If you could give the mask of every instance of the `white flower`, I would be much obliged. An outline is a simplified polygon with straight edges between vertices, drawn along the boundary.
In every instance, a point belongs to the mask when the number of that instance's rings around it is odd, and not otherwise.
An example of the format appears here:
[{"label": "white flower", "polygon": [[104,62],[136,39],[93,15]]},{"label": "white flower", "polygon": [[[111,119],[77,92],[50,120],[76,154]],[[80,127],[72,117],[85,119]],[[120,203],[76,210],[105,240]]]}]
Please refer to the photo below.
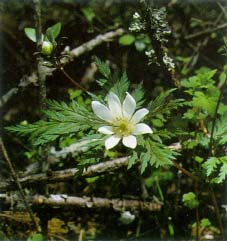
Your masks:
[{"label": "white flower", "polygon": [[133,97],[127,92],[123,103],[121,103],[117,95],[112,92],[110,92],[107,97],[108,107],[102,104],[98,101],[92,101],[92,108],[95,114],[101,119],[108,123],[104,126],[103,126],[98,129],[99,132],[105,134],[110,135],[105,141],[105,145],[106,149],[110,149],[117,145],[121,139],[124,146],[134,149],[137,145],[136,135],[144,134],[149,133],[154,133],[148,125],[143,123],[139,123],[144,116],[147,115],[149,111],[145,108],[140,109],[135,112],[136,108],[136,103]]}]

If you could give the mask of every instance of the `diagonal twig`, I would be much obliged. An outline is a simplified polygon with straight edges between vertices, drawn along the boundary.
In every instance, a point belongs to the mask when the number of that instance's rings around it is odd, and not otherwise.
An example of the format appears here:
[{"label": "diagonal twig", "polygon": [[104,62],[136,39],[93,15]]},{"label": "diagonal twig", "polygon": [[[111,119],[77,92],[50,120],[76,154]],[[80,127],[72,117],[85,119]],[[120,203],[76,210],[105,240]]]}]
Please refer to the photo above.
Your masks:
[{"label": "diagonal twig", "polygon": [[15,170],[9,157],[7,151],[3,142],[1,138],[0,139],[0,146],[2,150],[3,155],[9,167],[10,171],[17,186],[22,199],[24,203],[27,210],[28,211],[34,226],[36,227],[37,231],[40,231],[39,228],[38,224],[37,224],[32,211],[27,201],[21,184],[20,183]]},{"label": "diagonal twig", "polygon": [[[75,177],[75,175],[79,173],[81,171],[77,168],[70,168],[72,169],[67,169],[59,171],[54,171],[50,174],[45,173],[41,173],[27,176],[26,177],[18,178],[18,182],[19,181],[21,185],[27,185],[39,182],[50,182],[48,183],[59,181],[66,181],[71,179]],[[109,161],[103,162],[96,164],[92,165],[86,169],[84,169],[81,175],[83,177],[87,177],[99,174],[101,174],[108,171],[109,172],[113,171],[120,168],[120,167],[127,166],[128,162],[128,157],[121,157],[123,158],[119,158]],[[12,188],[13,190],[14,186],[13,183],[9,180],[4,181],[6,182],[1,182],[0,185],[0,190],[6,190]]]},{"label": "diagonal twig", "polygon": [[[126,167],[128,164],[128,158],[130,157],[120,157],[122,158],[118,158],[111,160],[92,165],[82,171],[82,174],[80,169],[76,168],[67,169],[58,171],[53,171],[50,173],[42,173],[30,175],[24,177],[18,178],[18,180],[21,184],[22,185],[26,185],[33,184],[39,182],[48,182],[50,183],[58,181],[66,181],[70,180],[74,178],[76,174],[81,174],[82,177],[87,177],[96,175],[101,174],[107,172],[111,172],[118,169],[122,167]],[[191,173],[175,161],[173,161],[174,166],[187,176],[195,180],[200,181],[200,179],[196,176]],[[3,190],[14,189],[15,187],[11,180],[7,180],[5,181],[0,183],[0,190]],[[179,151],[179,146],[171,145],[170,144],[169,148]]]},{"label": "diagonal twig", "polygon": [[185,36],[185,40],[188,40],[193,39],[199,37],[203,35],[212,33],[222,29],[227,28],[227,23],[225,23],[218,25],[219,26],[213,28],[209,28],[205,30],[201,31]]}]

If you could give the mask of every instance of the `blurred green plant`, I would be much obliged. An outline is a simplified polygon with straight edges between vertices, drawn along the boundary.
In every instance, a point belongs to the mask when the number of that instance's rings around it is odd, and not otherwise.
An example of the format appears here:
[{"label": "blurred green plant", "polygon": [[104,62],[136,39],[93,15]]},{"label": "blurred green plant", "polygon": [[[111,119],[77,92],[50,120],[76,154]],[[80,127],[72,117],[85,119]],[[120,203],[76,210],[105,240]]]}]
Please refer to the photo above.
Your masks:
[{"label": "blurred green plant", "polygon": [[35,234],[31,234],[27,240],[28,241],[43,241],[43,237],[42,234],[38,233],[33,233]]},{"label": "blurred green plant", "polygon": [[[217,85],[214,78],[217,73],[216,69],[213,70],[206,67],[202,67],[194,72],[196,74],[190,77],[182,79],[181,85],[184,89],[184,92],[190,96],[190,100],[184,104],[189,107],[182,117],[189,123],[195,125],[195,129],[189,132],[189,138],[183,142],[185,148],[190,149],[201,148],[207,150],[203,157],[201,156],[195,160],[198,162],[205,171],[207,177],[211,177],[210,180],[213,183],[220,183],[224,181],[227,174],[227,158],[224,154],[225,145],[227,142],[226,122],[227,124],[227,107],[223,102],[223,92],[226,85],[226,72],[227,66],[224,66],[223,70],[219,73]],[[214,176],[216,172],[216,177]]]},{"label": "blurred green plant", "polygon": [[199,206],[199,202],[197,198],[195,193],[191,192],[183,194],[182,199],[182,201],[184,205],[185,206],[191,209],[197,208]]}]

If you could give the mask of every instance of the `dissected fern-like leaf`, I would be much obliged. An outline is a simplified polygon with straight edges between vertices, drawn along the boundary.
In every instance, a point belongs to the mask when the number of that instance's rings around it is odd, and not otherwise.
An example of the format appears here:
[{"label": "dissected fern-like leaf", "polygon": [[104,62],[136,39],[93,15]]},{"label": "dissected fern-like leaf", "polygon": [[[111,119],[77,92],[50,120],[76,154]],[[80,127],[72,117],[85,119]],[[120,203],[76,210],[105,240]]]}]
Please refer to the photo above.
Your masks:
[{"label": "dissected fern-like leaf", "polygon": [[109,67],[106,63],[102,61],[98,58],[96,56],[95,61],[96,65],[99,71],[105,78],[109,79],[111,75],[111,72]]},{"label": "dissected fern-like leaf", "polygon": [[98,126],[102,123],[98,120],[94,114],[84,107],[79,105],[74,101],[68,105],[64,102],[60,102],[49,100],[48,105],[49,109],[43,112],[47,120],[41,120],[36,122],[32,124],[24,125],[19,125],[8,127],[6,127],[7,130],[22,136],[29,136],[29,138],[34,145],[41,145],[54,140],[63,135],[74,133],[81,131],[85,131],[93,127]]},{"label": "dissected fern-like leaf", "polygon": [[163,144],[159,142],[154,141],[150,138],[145,138],[147,139],[140,138],[139,142],[142,147],[141,152],[142,153],[138,156],[141,162],[141,173],[143,173],[148,166],[148,164],[157,168],[161,166],[168,165],[172,165],[172,159],[173,161],[178,154],[178,153],[172,150]]},{"label": "dissected fern-like leaf", "polygon": [[208,176],[212,176],[210,175],[217,176],[211,180],[213,181],[211,182],[218,183],[222,183],[225,179],[227,175],[227,156],[222,156],[220,157],[211,157],[206,160],[203,164],[203,167],[206,171],[206,175]]},{"label": "dissected fern-like leaf", "polygon": [[119,81],[117,81],[111,89],[111,91],[112,91],[118,96],[121,101],[125,98],[125,94],[128,90],[129,86],[128,78],[126,73],[125,71]]},{"label": "dissected fern-like leaf", "polygon": [[149,114],[150,117],[155,117],[158,115],[162,114],[169,115],[172,110],[176,109],[180,106],[184,105],[184,103],[183,99],[179,99],[171,100],[170,98],[170,94],[177,89],[170,89],[170,90],[163,92],[152,101],[148,104]]},{"label": "dissected fern-like leaf", "polygon": [[142,83],[141,83],[139,84],[138,84],[134,90],[131,92],[133,93],[131,93],[135,100],[137,105],[137,108],[141,107],[144,102],[144,92]]}]

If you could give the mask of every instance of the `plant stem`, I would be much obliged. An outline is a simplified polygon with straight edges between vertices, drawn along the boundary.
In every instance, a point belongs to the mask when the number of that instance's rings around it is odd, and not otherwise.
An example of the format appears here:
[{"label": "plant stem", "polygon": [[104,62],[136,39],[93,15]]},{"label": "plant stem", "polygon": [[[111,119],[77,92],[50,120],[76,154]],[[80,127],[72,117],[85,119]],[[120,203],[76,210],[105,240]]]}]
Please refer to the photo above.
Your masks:
[{"label": "plant stem", "polygon": [[188,176],[196,181],[201,181],[199,177],[194,175],[190,172],[177,163],[178,162],[172,161],[176,168],[183,172],[186,176]]},{"label": "plant stem", "polygon": [[39,0],[34,0],[35,10],[35,14],[34,19],[35,17],[36,34],[36,38],[37,50],[39,54],[37,56],[37,71],[38,75],[39,91],[39,95],[40,109],[41,111],[45,109],[46,109],[46,98],[47,94],[46,85],[46,78],[45,69],[43,65],[43,60],[41,55],[40,54],[41,49],[42,45],[42,33],[41,14],[41,1]]},{"label": "plant stem", "polygon": [[218,111],[221,101],[222,95],[223,97],[224,88],[226,85],[227,79],[226,79],[220,90],[220,92],[217,102],[215,109],[215,110],[212,122],[211,132],[210,136],[209,149],[209,155],[213,155],[214,154],[213,151],[213,140],[214,130],[216,122],[216,118],[217,118]]},{"label": "plant stem", "polygon": [[66,76],[68,80],[69,79],[71,83],[81,90],[85,92],[87,91],[85,88],[78,83],[65,71],[63,67],[60,67],[61,72],[65,75],[65,78]]},{"label": "plant stem", "polygon": [[[200,208],[196,207],[196,240],[199,240],[200,236],[199,238],[199,232],[200,224],[199,219],[200,221],[199,214],[199,209]],[[198,183],[199,182],[195,181],[195,191],[197,198],[198,196],[198,192],[199,194],[198,189]]]},{"label": "plant stem", "polygon": [[[214,115],[213,117],[211,130],[209,146],[209,156],[215,156],[215,151],[213,148],[214,136],[214,131],[217,117],[218,113],[218,111],[221,101],[221,99],[223,95],[224,89],[226,85],[227,79],[225,79],[225,81],[221,88],[220,87],[220,92],[215,109]],[[216,197],[212,186],[211,185],[210,190],[212,197],[212,201],[214,205],[217,219],[219,224],[219,226],[221,233],[222,239],[224,239],[224,230],[222,221],[219,208],[218,206]]]},{"label": "plant stem", "polygon": [[215,210],[217,219],[218,220],[218,224],[220,229],[221,235],[222,240],[226,240],[224,238],[224,229],[221,216],[216,197],[212,186],[211,185],[210,189],[212,200],[212,201],[214,205]]},{"label": "plant stem", "polygon": [[227,28],[227,23],[222,23],[224,24],[221,24],[213,28],[209,28],[205,30],[194,33],[187,36],[185,36],[185,40],[188,40],[199,37],[205,34],[209,34],[225,28]]},{"label": "plant stem", "polygon": [[40,0],[34,0],[35,10],[35,16],[34,14],[36,29],[36,36],[37,50],[39,51],[41,50],[42,42],[41,34],[42,34],[41,16],[41,5]]},{"label": "plant stem", "polygon": [[32,222],[37,231],[40,232],[40,229],[37,223],[36,222],[34,215],[31,208],[30,207],[27,201],[22,187],[18,179],[16,172],[10,159],[7,151],[4,144],[3,140],[0,137],[0,144],[2,151],[4,157],[7,162],[9,168],[15,182],[17,186],[21,197],[27,210],[28,211]]}]

